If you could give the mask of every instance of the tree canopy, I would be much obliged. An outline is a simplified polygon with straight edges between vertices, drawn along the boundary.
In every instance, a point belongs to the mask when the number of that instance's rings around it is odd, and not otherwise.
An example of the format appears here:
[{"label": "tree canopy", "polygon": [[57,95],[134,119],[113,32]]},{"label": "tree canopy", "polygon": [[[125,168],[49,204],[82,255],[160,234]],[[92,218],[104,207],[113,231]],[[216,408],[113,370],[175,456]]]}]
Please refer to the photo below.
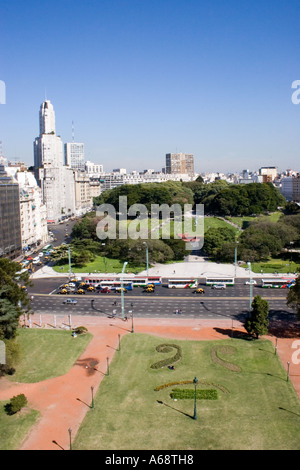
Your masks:
[{"label": "tree canopy", "polygon": [[22,268],[19,264],[6,258],[0,258],[0,339],[10,339],[15,337],[19,322],[19,319],[22,314],[30,311],[30,304],[25,287],[29,282],[28,272],[20,273]]}]

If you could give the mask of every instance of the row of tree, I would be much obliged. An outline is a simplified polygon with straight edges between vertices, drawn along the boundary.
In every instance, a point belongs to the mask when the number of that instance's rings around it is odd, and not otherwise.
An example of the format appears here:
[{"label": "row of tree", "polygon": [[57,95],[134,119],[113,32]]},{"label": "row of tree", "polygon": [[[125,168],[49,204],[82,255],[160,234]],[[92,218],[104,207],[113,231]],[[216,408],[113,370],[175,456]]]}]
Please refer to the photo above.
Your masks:
[{"label": "row of tree", "polygon": [[286,255],[285,250],[299,246],[300,242],[300,213],[292,215],[283,215],[277,222],[273,222],[265,220],[257,220],[249,224],[247,228],[243,230],[237,240],[236,235],[236,231],[230,226],[222,228],[211,228],[206,231],[203,250],[213,261],[228,262],[233,262],[235,254],[236,243],[238,243],[237,247],[238,259],[251,262],[265,260],[271,257],[275,257],[281,254]]},{"label": "row of tree", "polygon": [[245,216],[262,214],[266,212],[275,212],[279,206],[285,206],[286,201],[277,188],[271,183],[232,184],[222,180],[219,180],[212,183],[205,184],[199,181],[183,183],[184,186],[192,190],[194,200],[194,204],[204,204],[206,214],[212,214],[218,216]]}]

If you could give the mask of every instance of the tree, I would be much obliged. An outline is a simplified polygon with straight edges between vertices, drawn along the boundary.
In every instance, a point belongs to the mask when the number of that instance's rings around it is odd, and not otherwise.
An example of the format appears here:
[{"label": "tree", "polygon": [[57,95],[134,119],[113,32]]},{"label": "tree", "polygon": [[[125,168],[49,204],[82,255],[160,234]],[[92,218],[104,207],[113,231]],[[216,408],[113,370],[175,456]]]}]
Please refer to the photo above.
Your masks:
[{"label": "tree", "polygon": [[258,294],[253,300],[252,305],[252,309],[250,315],[250,317],[245,320],[245,328],[248,333],[249,334],[257,339],[261,335],[267,334],[268,330],[269,322],[268,318],[269,312],[269,303],[265,299],[261,298]]},{"label": "tree", "polygon": [[15,337],[19,322],[20,316],[25,313],[30,313],[30,301],[24,288],[26,285],[30,284],[29,277],[27,272],[21,273],[22,268],[19,263],[14,262],[6,258],[0,258],[0,339],[10,339]]},{"label": "tree", "polygon": [[299,274],[294,285],[295,286],[290,287],[290,288],[287,295],[287,305],[292,308],[296,309],[298,318],[300,321],[300,276]]}]

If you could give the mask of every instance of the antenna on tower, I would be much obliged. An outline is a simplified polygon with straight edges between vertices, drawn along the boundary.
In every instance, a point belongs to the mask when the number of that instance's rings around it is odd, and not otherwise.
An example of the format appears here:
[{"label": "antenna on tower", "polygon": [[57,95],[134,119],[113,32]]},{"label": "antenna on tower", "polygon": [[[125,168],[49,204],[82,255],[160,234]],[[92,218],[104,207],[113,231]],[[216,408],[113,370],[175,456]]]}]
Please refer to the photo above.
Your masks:
[{"label": "antenna on tower", "polygon": [[74,133],[74,123],[72,120],[72,141],[74,144],[74,138],[75,140]]}]

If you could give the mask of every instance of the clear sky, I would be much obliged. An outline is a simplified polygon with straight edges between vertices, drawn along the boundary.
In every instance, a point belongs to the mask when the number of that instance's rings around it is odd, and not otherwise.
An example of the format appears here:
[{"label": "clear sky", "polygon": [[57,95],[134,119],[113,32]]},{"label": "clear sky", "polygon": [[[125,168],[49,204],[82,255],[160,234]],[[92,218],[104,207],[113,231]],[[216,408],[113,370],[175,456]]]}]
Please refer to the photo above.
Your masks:
[{"label": "clear sky", "polygon": [[0,135],[4,156],[10,160],[20,159],[33,165],[33,140],[39,133],[39,108],[46,95],[53,104],[56,116],[56,133],[66,142],[72,140],[72,120],[75,128],[75,140],[85,143],[86,159],[103,164],[106,171],[121,167],[130,170],[152,168],[159,170],[165,166],[165,153],[176,152],[194,153],[196,171],[240,171],[244,169],[257,170],[260,166],[275,165],[281,170],[288,168],[300,170],[300,106],[292,103],[292,82],[300,79],[300,0],[70,0],[34,1],[0,0],[0,79],[6,84],[6,104],[0,104]]}]

